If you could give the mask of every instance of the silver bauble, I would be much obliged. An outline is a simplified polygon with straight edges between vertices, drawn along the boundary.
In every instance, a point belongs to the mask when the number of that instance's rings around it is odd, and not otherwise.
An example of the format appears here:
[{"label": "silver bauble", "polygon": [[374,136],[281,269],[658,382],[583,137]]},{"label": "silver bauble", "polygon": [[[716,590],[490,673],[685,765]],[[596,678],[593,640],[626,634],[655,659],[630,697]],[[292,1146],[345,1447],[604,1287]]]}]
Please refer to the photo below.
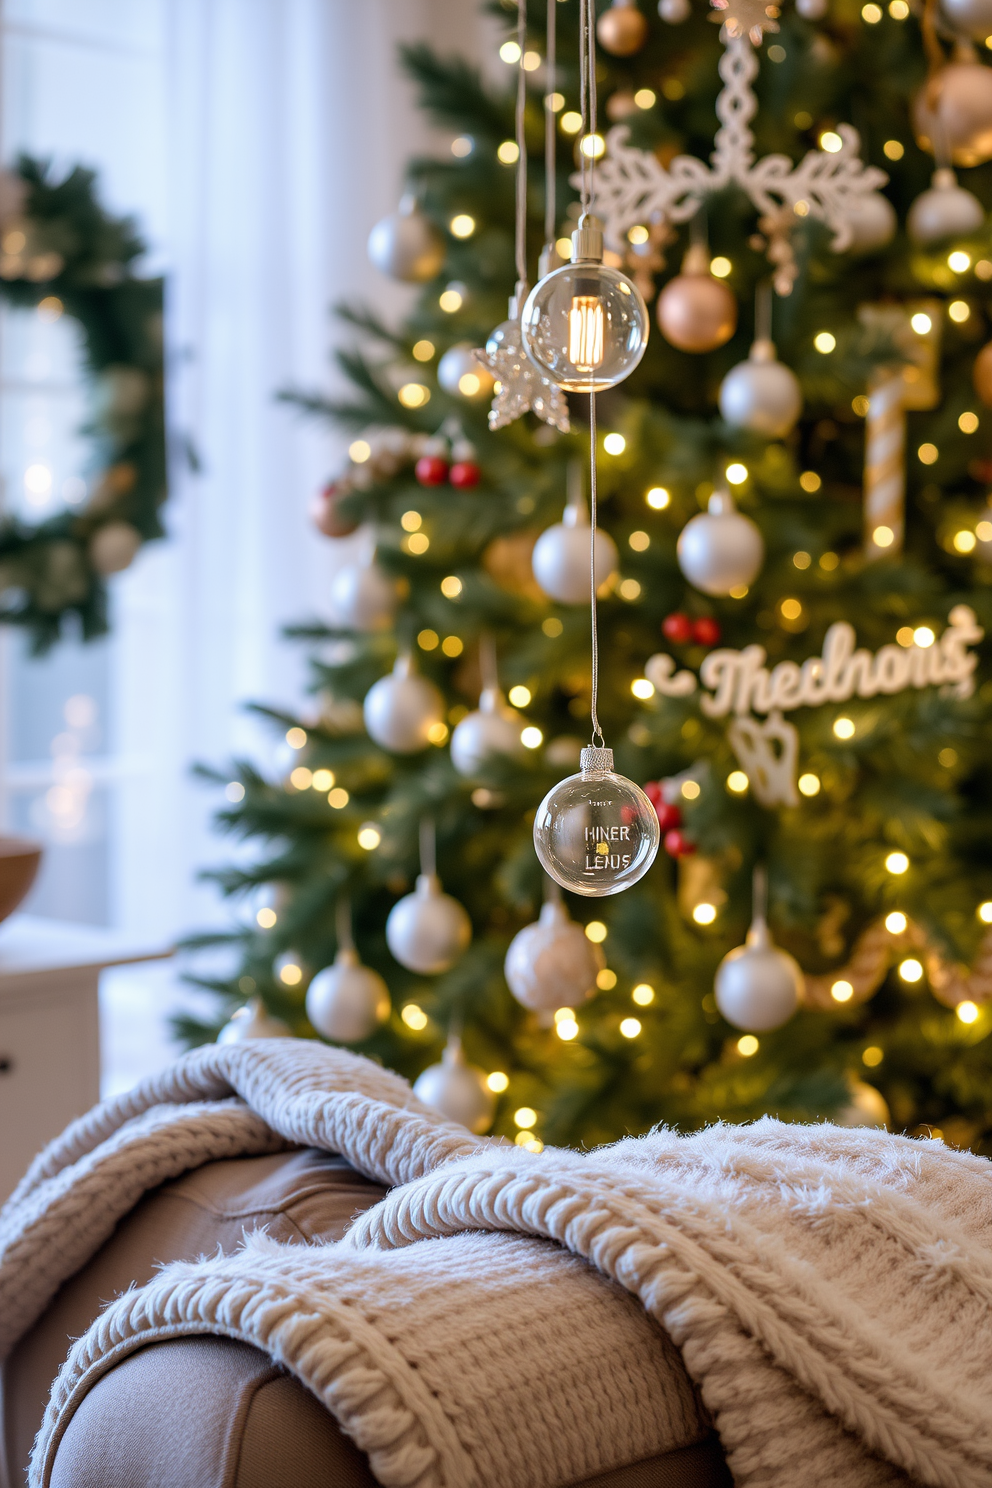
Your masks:
[{"label": "silver bauble", "polygon": [[835,1124],[845,1127],[867,1127],[886,1128],[890,1125],[891,1117],[887,1103],[879,1091],[873,1086],[863,1081],[855,1079],[851,1081],[849,1102],[832,1118]]},{"label": "silver bauble", "polygon": [[799,965],[791,955],[775,946],[763,916],[756,915],[748,932],[745,945],[734,949],[725,956],[717,970],[714,987],[717,1006],[723,1017],[736,1028],[755,1033],[765,1032],[779,1027],[791,1017],[797,1008],[803,987],[803,977]]},{"label": "silver bauble", "polygon": [[853,231],[853,238],[846,251],[859,255],[877,251],[892,241],[897,230],[898,220],[895,209],[887,197],[877,190],[852,199],[847,208],[847,219]]},{"label": "silver bauble", "polygon": [[409,656],[402,655],[397,659],[392,673],[380,679],[371,687],[364,700],[363,715],[367,732],[374,741],[394,753],[411,754],[426,748],[430,742],[430,733],[444,718],[444,699],[438,688],[432,683],[415,673]]},{"label": "silver bauble", "polygon": [[515,757],[525,753],[520,738],[525,719],[506,704],[498,688],[487,688],[481,694],[479,708],[465,716],[453,731],[450,748],[452,761],[457,771],[466,778],[476,775],[493,756]]},{"label": "silver bauble", "polygon": [[739,512],[728,492],[720,490],[710,497],[707,512],[698,514],[689,520],[678,538],[677,553],[679,565],[686,578],[701,591],[714,596],[728,595],[735,589],[750,585],[760,570],[764,555],[764,543],[760,531],[750,519]]},{"label": "silver bauble", "polygon": [[975,196],[957,183],[956,175],[952,169],[943,166],[934,172],[931,186],[912,202],[907,217],[907,232],[913,242],[920,246],[928,246],[954,236],[968,236],[981,228],[985,218],[984,208]]},{"label": "silver bauble", "polygon": [[338,569],[331,581],[329,591],[329,618],[332,626],[367,633],[385,630],[391,626],[397,603],[396,582],[372,561],[347,564]]},{"label": "silver bauble", "polygon": [[[561,522],[545,530],[535,542],[532,557],[533,575],[543,591],[553,599],[566,604],[590,603],[590,527],[588,513],[584,500],[567,504]],[[595,564],[597,588],[614,578],[618,568],[618,556],[616,546],[610,535],[597,526],[595,545]]]},{"label": "silver bauble", "polygon": [[463,906],[444,892],[436,875],[422,874],[417,877],[416,891],[399,900],[391,910],[386,922],[386,940],[391,954],[403,967],[422,975],[434,975],[448,970],[466,950],[471,939],[471,922]]},{"label": "silver bauble", "polygon": [[251,999],[247,1005],[237,1010],[218,1035],[217,1042],[223,1044],[252,1039],[283,1037],[289,1037],[291,1032],[288,1026],[281,1020],[268,1015],[261,999],[256,997]]},{"label": "silver bauble", "polygon": [[746,429],[769,439],[781,439],[790,432],[802,412],[803,398],[799,380],[791,369],[776,359],[775,347],[770,340],[761,337],[752,345],[748,359],[732,368],[724,378],[719,391],[719,404],[721,413],[726,422],[734,427]]},{"label": "silver bauble", "polygon": [[442,1062],[427,1068],[417,1079],[413,1088],[418,1099],[440,1111],[448,1119],[459,1123],[480,1136],[491,1126],[496,1107],[496,1098],[487,1086],[485,1071],[466,1063],[459,1038],[451,1037],[442,1054]]},{"label": "silver bauble", "polygon": [[597,974],[605,965],[605,958],[600,947],[589,941],[582,926],[573,921],[561,900],[550,900],[543,905],[539,920],[520,930],[509,946],[504,963],[504,974],[511,993],[526,1008],[538,1012],[579,1006],[595,992]]},{"label": "silver bauble", "polygon": [[685,22],[691,14],[691,7],[690,0],[659,0],[658,7],[658,14],[665,23],[675,25]]},{"label": "silver bauble", "polygon": [[950,27],[960,34],[981,42],[992,33],[992,0],[941,0],[940,8]]},{"label": "silver bauble", "polygon": [[982,65],[971,43],[963,40],[957,43],[953,59],[926,80],[912,103],[913,126],[920,147],[940,157],[949,156],[953,164],[969,167],[979,165],[992,158],[992,68]]},{"label": "silver bauble", "polygon": [[808,21],[817,21],[823,19],[828,9],[828,0],[796,0],[796,9],[798,14]]},{"label": "silver bauble", "polygon": [[442,389],[450,394],[463,397],[471,401],[488,397],[493,391],[495,380],[488,368],[478,361],[471,346],[467,343],[450,347],[441,357],[437,369],[437,380]]},{"label": "silver bauble", "polygon": [[130,565],[141,546],[142,536],[132,524],[122,521],[109,521],[97,528],[90,539],[88,548],[90,560],[97,572],[103,575],[108,575],[125,570]]},{"label": "silver bauble", "polygon": [[314,1029],[324,1037],[338,1043],[355,1043],[365,1040],[388,1017],[391,1005],[388,988],[382,977],[372,969],[361,964],[354,948],[346,946],[338,950],[333,964],[317,973],[308,986],[305,1011]]},{"label": "silver bauble", "polygon": [[406,283],[420,283],[434,278],[443,265],[445,257],[444,239],[432,222],[420,211],[413,196],[408,194],[403,197],[396,212],[380,220],[370,231],[367,249],[371,263],[387,276]]}]

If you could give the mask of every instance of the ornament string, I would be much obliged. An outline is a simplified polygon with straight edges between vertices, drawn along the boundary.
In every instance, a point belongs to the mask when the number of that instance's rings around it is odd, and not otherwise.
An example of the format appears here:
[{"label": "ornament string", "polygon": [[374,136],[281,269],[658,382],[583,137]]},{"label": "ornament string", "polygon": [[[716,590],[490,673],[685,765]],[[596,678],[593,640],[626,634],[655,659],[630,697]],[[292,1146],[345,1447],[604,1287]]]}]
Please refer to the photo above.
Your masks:
[{"label": "ornament string", "polygon": [[[594,156],[591,137],[596,133],[597,110],[595,62],[594,0],[581,0],[580,23],[580,107],[583,123],[583,142],[590,141],[588,151],[580,145],[582,178],[581,183],[583,216],[588,212],[594,189]],[[590,604],[591,644],[591,705],[592,745],[598,748],[606,747],[598,716],[599,657],[596,564],[596,542],[598,513],[597,450],[597,412],[595,391],[589,390],[590,455]]]},{"label": "ornament string", "polygon": [[421,820],[419,831],[420,865],[421,873],[424,877],[432,879],[436,877],[436,840],[435,825],[433,819],[428,817]]},{"label": "ornament string", "polygon": [[[526,49],[526,0],[518,0],[517,40],[520,54],[517,91],[515,129],[517,148],[515,247],[516,273],[519,286],[526,284],[527,274],[526,251],[527,171],[527,159],[525,135],[526,85],[525,53]],[[518,290],[518,298],[523,300]]]},{"label": "ornament string", "polygon": [[755,294],[755,341],[770,341],[772,337],[772,311],[771,284],[766,280],[758,283]]},{"label": "ornament string", "polygon": [[591,639],[591,717],[593,746],[599,748],[606,747],[598,717],[599,656],[596,565],[597,505],[597,422],[596,395],[594,391],[589,393],[590,453],[590,569]]},{"label": "ornament string", "polygon": [[335,911],[335,919],[338,950],[355,950],[352,926],[350,898],[347,894],[341,894],[337,901]]},{"label": "ornament string", "polygon": [[554,243],[557,224],[556,215],[556,171],[557,157],[555,100],[556,84],[556,7],[559,0],[548,0],[547,10],[546,60],[545,143],[545,244],[550,248]]},{"label": "ornament string", "polygon": [[767,920],[768,887],[766,867],[760,863],[755,865],[753,872],[752,885],[752,922],[765,924]]}]

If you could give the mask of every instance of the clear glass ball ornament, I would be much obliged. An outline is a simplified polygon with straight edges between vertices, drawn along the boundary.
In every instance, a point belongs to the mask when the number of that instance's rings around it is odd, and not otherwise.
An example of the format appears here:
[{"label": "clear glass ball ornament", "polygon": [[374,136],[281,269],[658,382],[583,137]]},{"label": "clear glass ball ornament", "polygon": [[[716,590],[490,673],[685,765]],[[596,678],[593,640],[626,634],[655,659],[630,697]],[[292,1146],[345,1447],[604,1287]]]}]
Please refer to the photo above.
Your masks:
[{"label": "clear glass ball ornament", "polygon": [[541,373],[564,390],[588,393],[602,391],[623,381],[638,366],[647,345],[649,322],[644,299],[630,278],[602,263],[602,231],[595,219],[584,217],[573,236],[573,262],[543,277],[528,296],[522,312],[520,326],[524,350]]},{"label": "clear glass ball ornament", "polygon": [[586,897],[604,897],[624,891],[644,876],[657,856],[660,838],[658,816],[648,797],[634,782],[614,772],[612,749],[588,748],[582,750],[580,772],[558,783],[546,796],[537,810],[534,827],[535,852],[546,871],[562,887]]}]

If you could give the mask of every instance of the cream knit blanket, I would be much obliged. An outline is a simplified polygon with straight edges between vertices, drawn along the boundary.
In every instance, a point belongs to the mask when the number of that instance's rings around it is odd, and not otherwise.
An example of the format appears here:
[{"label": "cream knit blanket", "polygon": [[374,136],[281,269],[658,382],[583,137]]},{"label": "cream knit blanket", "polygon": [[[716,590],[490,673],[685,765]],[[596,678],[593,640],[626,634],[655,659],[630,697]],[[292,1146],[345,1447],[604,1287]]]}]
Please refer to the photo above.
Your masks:
[{"label": "cream knit blanket", "polygon": [[388,1488],[551,1488],[659,1449],[675,1411],[692,1440],[693,1402],[672,1400],[662,1338],[644,1312],[674,1339],[724,1442],[736,1483],[751,1488],[865,1488],[918,1481],[946,1488],[991,1488],[992,1474],[992,1168],[983,1158],[870,1130],[788,1126],[769,1120],[681,1137],[663,1131],[586,1155],[551,1148],[538,1155],[473,1137],[420,1105],[404,1081],[363,1059],[306,1042],[275,1040],[203,1049],[76,1123],[40,1156],[0,1215],[0,1352],[11,1346],[146,1190],[206,1160],[303,1144],[341,1153],[362,1173],[396,1187],[334,1246],[279,1245],[257,1236],[238,1255],[167,1266],[152,1283],[113,1302],[73,1348],[56,1384],[32,1460],[31,1485],[47,1484],[60,1435],[86,1390],[120,1358],[156,1338],[207,1332],[240,1338],[263,1349],[304,1381],[369,1455],[376,1477]]}]

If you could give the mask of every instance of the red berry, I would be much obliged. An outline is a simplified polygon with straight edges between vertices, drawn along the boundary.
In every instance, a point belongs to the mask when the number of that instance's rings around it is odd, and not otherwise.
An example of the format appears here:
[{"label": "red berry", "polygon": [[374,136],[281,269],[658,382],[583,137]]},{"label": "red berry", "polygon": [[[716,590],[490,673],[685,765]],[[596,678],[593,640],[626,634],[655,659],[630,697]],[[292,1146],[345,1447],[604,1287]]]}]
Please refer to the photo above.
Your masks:
[{"label": "red berry", "polygon": [[676,805],[667,803],[663,801],[656,803],[656,811],[662,833],[667,833],[681,826],[682,822],[682,816],[680,808]]},{"label": "red berry", "polygon": [[696,620],[693,625],[693,635],[696,642],[707,647],[715,646],[721,640],[721,631],[719,623],[713,617],[703,617]]},{"label": "red berry", "polygon": [[674,858],[690,855],[695,852],[695,844],[688,839],[681,831],[673,829],[667,832],[664,837],[664,843],[665,851]]},{"label": "red berry", "polygon": [[663,801],[663,790],[661,782],[656,781],[646,782],[643,788],[646,795],[653,805],[657,808]]},{"label": "red berry", "polygon": [[471,461],[461,461],[452,465],[449,474],[450,483],[456,487],[464,489],[475,487],[481,479],[481,469],[477,464]]},{"label": "red berry", "polygon": [[688,615],[681,612],[675,612],[665,617],[662,623],[662,631],[666,638],[677,644],[683,644],[691,640],[693,636],[693,623]]},{"label": "red berry", "polygon": [[416,463],[414,473],[419,484],[430,487],[445,484],[448,478],[449,468],[447,461],[436,455],[423,455]]}]

